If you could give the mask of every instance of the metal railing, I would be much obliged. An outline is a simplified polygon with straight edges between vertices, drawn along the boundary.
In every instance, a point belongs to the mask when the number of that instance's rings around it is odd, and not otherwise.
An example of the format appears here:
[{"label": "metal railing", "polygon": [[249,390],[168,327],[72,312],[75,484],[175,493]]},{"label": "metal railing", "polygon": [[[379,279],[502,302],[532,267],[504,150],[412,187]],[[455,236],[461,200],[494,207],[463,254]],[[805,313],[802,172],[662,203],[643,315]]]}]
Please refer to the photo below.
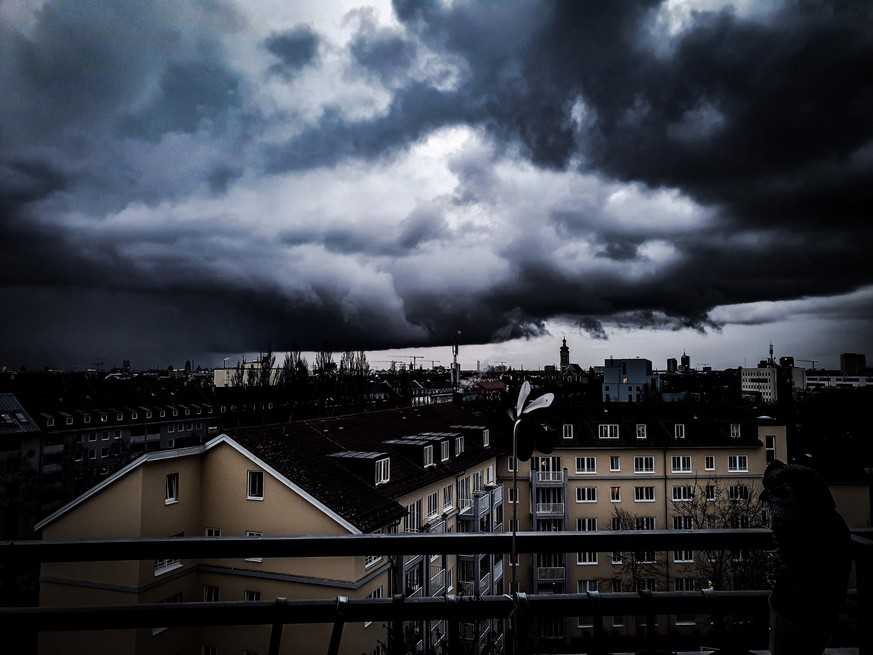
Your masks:
[{"label": "metal railing", "polygon": [[[456,596],[407,598],[402,595],[381,599],[291,600],[140,604],[85,607],[0,607],[0,627],[6,631],[70,631],[189,626],[272,625],[269,653],[278,653],[284,625],[308,623],[334,624],[328,653],[337,653],[344,623],[374,621],[446,621],[450,652],[460,651],[458,627],[462,622],[508,618],[511,626],[506,645],[515,654],[526,653],[530,643],[528,630],[531,620],[548,617],[593,616],[592,652],[609,652],[611,642],[603,624],[604,617],[615,615],[652,617],[639,641],[655,643],[655,616],[695,614],[710,615],[717,630],[724,616],[733,613],[767,616],[769,590],[661,592],[554,594],[527,595],[522,593],[462,598]],[[361,556],[378,554],[400,556],[408,552],[447,554],[460,552],[507,553],[512,545],[510,534],[435,534],[262,537],[256,540],[245,537],[211,537],[5,542],[0,543],[0,562],[30,563],[178,559],[200,560],[213,558]],[[716,550],[771,550],[774,546],[770,530],[649,531],[518,533],[517,548],[520,553],[595,551],[703,549]],[[854,531],[852,539],[856,586],[848,595],[846,610],[856,618],[873,616],[873,531]],[[859,655],[873,655],[873,631],[860,628],[858,634]]]},{"label": "metal railing", "polygon": [[556,502],[554,503],[536,503],[536,512],[538,515],[563,516],[564,512],[564,503]]},{"label": "metal railing", "polygon": [[564,471],[536,471],[536,478],[537,482],[563,482],[564,478]]}]

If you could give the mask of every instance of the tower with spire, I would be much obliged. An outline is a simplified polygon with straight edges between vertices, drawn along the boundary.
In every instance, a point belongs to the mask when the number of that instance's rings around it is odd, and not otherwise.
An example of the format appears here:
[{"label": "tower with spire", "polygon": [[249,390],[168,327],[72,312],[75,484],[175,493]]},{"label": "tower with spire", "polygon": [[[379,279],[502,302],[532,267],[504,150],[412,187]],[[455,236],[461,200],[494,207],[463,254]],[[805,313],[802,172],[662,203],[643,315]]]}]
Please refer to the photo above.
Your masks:
[{"label": "tower with spire", "polygon": [[565,371],[570,363],[569,349],[567,344],[565,336],[562,343],[564,344],[560,347],[560,370]]}]

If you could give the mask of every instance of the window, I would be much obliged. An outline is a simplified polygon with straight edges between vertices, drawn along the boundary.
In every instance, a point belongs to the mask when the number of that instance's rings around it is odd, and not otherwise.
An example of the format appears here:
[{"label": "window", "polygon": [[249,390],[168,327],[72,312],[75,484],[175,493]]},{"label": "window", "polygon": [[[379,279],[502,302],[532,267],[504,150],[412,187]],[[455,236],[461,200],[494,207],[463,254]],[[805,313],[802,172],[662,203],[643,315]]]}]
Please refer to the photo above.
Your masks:
[{"label": "window", "polygon": [[464,452],[464,436],[459,436],[455,438],[455,453],[456,457],[460,455]]},{"label": "window", "polygon": [[562,431],[563,439],[573,439],[574,433],[574,426],[571,424],[563,424]]},{"label": "window", "polygon": [[101,458],[105,458],[109,456],[110,449],[108,447],[104,447],[102,448],[101,449]]},{"label": "window", "polygon": [[619,565],[623,563],[622,553],[619,551],[612,551],[611,563],[615,565]]},{"label": "window", "polygon": [[439,513],[438,498],[438,492],[434,492],[429,494],[427,498],[428,518],[431,519],[436,517]]},{"label": "window", "polygon": [[[258,538],[263,537],[263,532],[258,531],[245,530],[245,537]],[[255,562],[257,563],[262,562],[262,557],[258,556],[244,558],[247,562]]]},{"label": "window", "polygon": [[733,485],[729,487],[729,499],[732,501],[745,501],[749,500],[749,489],[747,486],[739,484],[741,485]]},{"label": "window", "polygon": [[101,433],[101,439],[104,440],[108,440],[109,438],[109,431],[107,430],[103,430]]},{"label": "window", "polygon": [[715,501],[717,498],[717,490],[715,485],[706,485],[705,490],[705,496],[707,501]]},{"label": "window", "polygon": [[[577,593],[581,594],[585,593],[598,591],[598,584],[597,580],[577,580]],[[582,616],[578,617],[578,627],[583,628],[589,628],[593,627],[593,616]]]},{"label": "window", "polygon": [[691,516],[673,516],[673,530],[691,530],[693,526],[693,521]]},{"label": "window", "polygon": [[674,424],[674,437],[677,439],[685,439],[685,424]]},{"label": "window", "polygon": [[741,436],[740,423],[731,423],[730,428],[730,434],[731,438],[738,438]]},{"label": "window", "polygon": [[577,552],[577,565],[597,565],[597,551],[585,551],[583,552]]},{"label": "window", "polygon": [[384,458],[376,461],[375,466],[375,484],[378,485],[386,483],[390,481],[390,458]]},{"label": "window", "polygon": [[[383,593],[383,586],[381,585],[375,589],[366,596],[366,598],[371,599],[376,599],[383,598],[384,594]],[[372,624],[372,621],[364,621],[364,628]]]},{"label": "window", "polygon": [[576,473],[581,474],[592,474],[596,473],[596,457],[576,457]]},{"label": "window", "polygon": [[[183,603],[183,596],[182,592],[178,592],[160,601],[162,603]],[[156,627],[152,629],[152,634],[153,636],[162,632],[168,629],[167,627]]]},{"label": "window", "polygon": [[440,447],[441,445],[441,461],[447,461],[450,457],[450,442],[446,440],[441,442]]},{"label": "window", "polygon": [[620,462],[620,456],[610,456],[610,471],[612,472],[621,471]]},{"label": "window", "polygon": [[673,552],[674,562],[694,562],[694,557],[693,550],[678,550]]},{"label": "window", "polygon": [[599,424],[599,439],[618,439],[619,435],[619,428],[618,424]]},{"label": "window", "polygon": [[597,501],[597,489],[594,487],[578,487],[576,490],[576,503],[592,503]]},{"label": "window", "polygon": [[[365,570],[377,564],[382,561],[383,557],[382,555],[365,555],[364,562]],[[373,534],[380,534],[383,532],[381,528],[374,531]]]},{"label": "window", "polygon": [[577,518],[576,523],[576,530],[584,532],[587,531],[592,531],[592,532],[597,530],[597,521],[596,517],[585,517],[583,518]]},{"label": "window", "polygon": [[515,469],[515,459],[512,455],[507,458],[507,470],[512,473]]},{"label": "window", "polygon": [[53,427],[55,424],[55,419],[53,418],[47,418],[46,423],[47,427]]},{"label": "window", "polygon": [[705,470],[710,471],[715,470],[715,456],[705,456]]},{"label": "window", "polygon": [[510,503],[517,503],[518,501],[517,493],[517,489],[511,488],[507,488],[507,501]]},{"label": "window", "polygon": [[691,456],[672,456],[672,473],[690,473],[692,470]]},{"label": "window", "polygon": [[166,474],[165,489],[165,504],[168,505],[178,502],[179,486],[179,472]]},{"label": "window", "polygon": [[200,655],[218,655],[218,651],[217,646],[205,645],[201,645],[200,651]]},{"label": "window", "polygon": [[484,428],[482,437],[483,439],[483,447],[489,447],[490,445],[490,431],[489,429],[485,429]]},{"label": "window", "polygon": [[97,454],[96,450],[89,450],[88,455],[89,460],[96,460],[97,456]]},{"label": "window", "polygon": [[647,432],[645,424],[636,424],[636,439],[643,440],[647,438]]},{"label": "window", "polygon": [[95,442],[97,439],[97,433],[95,432],[90,432],[89,434],[88,441],[91,442]]},{"label": "window", "polygon": [[169,424],[167,428],[168,433],[174,433],[175,431],[175,424]]},{"label": "window", "polygon": [[776,440],[775,435],[765,435],[765,443],[766,463],[770,463],[776,459]]},{"label": "window", "polygon": [[655,517],[645,516],[634,517],[635,530],[644,531],[651,531],[655,530]]},{"label": "window", "polygon": [[249,602],[256,602],[261,600],[261,592],[259,591],[244,590],[244,601]]},{"label": "window", "polygon": [[407,506],[407,513],[405,525],[405,532],[410,533],[418,533],[422,522],[421,518],[422,507],[422,503],[420,499],[408,505]]},{"label": "window", "polygon": [[215,586],[205,585],[203,588],[203,598],[204,602],[219,602],[219,587]]},{"label": "window", "polygon": [[263,500],[264,496],[263,471],[248,471],[247,476],[247,499],[254,500]]},{"label": "window", "polygon": [[434,466],[435,464],[434,460],[433,445],[426,445],[423,450],[423,466],[426,467]]},{"label": "window", "polygon": [[167,440],[167,447],[171,449],[175,447],[175,439],[169,438]]},{"label": "window", "polygon": [[211,528],[207,527],[205,530],[205,536],[210,537],[221,537],[221,528]]},{"label": "window", "polygon": [[728,457],[728,468],[729,472],[748,472],[748,457],[745,455],[734,455]]},{"label": "window", "polygon": [[612,486],[610,489],[610,498],[611,502],[621,502],[620,486]]},{"label": "window", "polygon": [[689,485],[684,485],[680,486],[672,486],[672,497],[674,502],[685,502],[693,500],[693,487]]},{"label": "window", "polygon": [[634,473],[654,473],[654,456],[634,456]]},{"label": "window", "polygon": [[675,590],[681,592],[687,592],[696,590],[695,586],[695,582],[694,578],[689,578],[681,577],[675,579]]},{"label": "window", "polygon": [[655,502],[655,488],[652,486],[637,486],[635,489],[635,502]]},{"label": "window", "polygon": [[453,504],[453,487],[450,483],[443,488],[443,506],[444,510],[448,510],[452,508]]},{"label": "window", "polygon": [[[177,558],[163,558],[154,560],[154,576],[156,577],[167,572],[181,567],[182,565],[181,560]],[[184,533],[178,533],[171,537],[179,537],[184,536]]]}]

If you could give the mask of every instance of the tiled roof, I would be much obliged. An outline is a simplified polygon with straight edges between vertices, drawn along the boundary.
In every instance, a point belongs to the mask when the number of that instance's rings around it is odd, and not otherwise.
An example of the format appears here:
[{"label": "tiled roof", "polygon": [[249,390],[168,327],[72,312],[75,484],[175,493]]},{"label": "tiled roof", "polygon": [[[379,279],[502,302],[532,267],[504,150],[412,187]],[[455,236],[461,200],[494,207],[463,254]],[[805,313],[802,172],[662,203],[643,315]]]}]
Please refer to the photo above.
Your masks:
[{"label": "tiled roof", "polygon": [[13,394],[4,393],[0,395],[0,435],[18,434],[39,432],[39,428],[27,412],[18,401]]},{"label": "tiled roof", "polygon": [[[441,463],[438,452],[433,466],[426,468],[395,441],[429,432],[446,433],[452,437],[461,435],[461,431],[450,429],[452,425],[488,425],[481,416],[450,403],[302,421],[281,425],[232,429],[226,432],[229,436],[364,532],[370,532],[405,516],[405,509],[396,501],[404,495],[443,479],[450,478],[468,468],[493,456],[495,451],[466,438],[464,453]],[[332,456],[342,452],[387,453],[391,458],[390,481],[376,486],[375,477],[362,475],[360,466],[350,466],[345,458]]]}]

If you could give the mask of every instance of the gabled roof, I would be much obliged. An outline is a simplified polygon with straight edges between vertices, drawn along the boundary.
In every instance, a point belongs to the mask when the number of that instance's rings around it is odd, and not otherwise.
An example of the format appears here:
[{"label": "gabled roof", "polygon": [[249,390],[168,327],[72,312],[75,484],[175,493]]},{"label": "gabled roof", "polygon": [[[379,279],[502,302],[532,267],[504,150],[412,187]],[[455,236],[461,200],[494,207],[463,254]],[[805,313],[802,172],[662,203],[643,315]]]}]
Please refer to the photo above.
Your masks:
[{"label": "gabled roof", "polygon": [[4,393],[0,395],[0,435],[19,434],[39,432],[39,428],[17,399],[13,394]]}]

